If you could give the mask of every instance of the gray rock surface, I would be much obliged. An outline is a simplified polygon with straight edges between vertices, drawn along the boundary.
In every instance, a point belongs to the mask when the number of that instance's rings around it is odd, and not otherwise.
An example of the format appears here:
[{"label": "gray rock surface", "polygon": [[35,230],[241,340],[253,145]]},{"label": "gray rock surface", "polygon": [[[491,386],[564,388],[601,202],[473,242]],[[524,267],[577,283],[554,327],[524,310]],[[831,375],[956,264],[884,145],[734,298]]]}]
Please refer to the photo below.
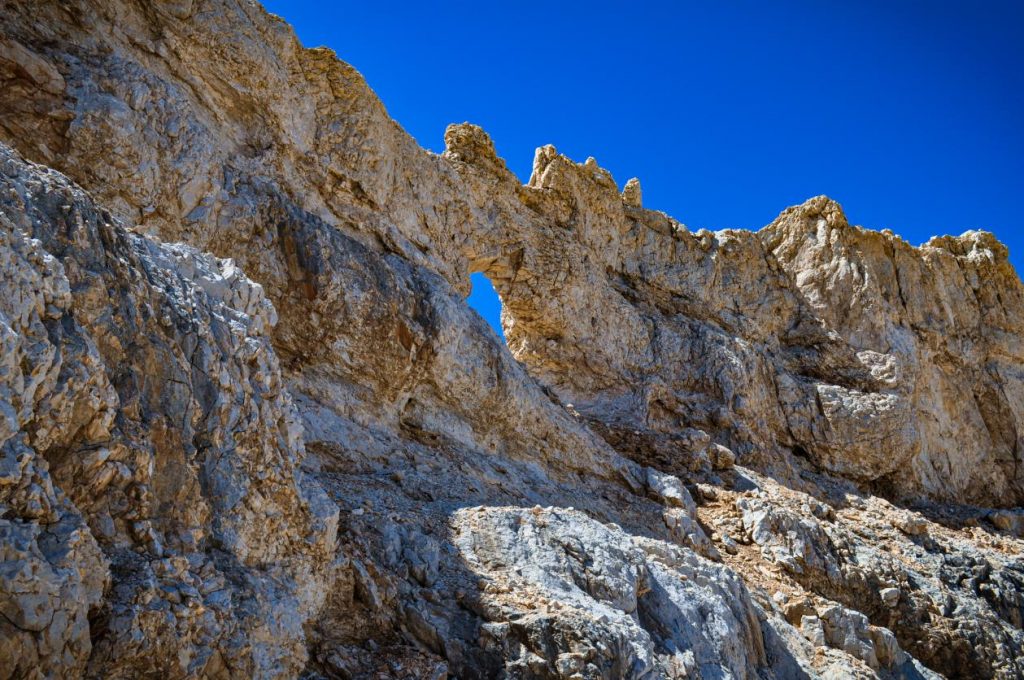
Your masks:
[{"label": "gray rock surface", "polygon": [[315,482],[306,479],[298,467],[303,451],[300,425],[266,334],[276,317],[260,286],[245,278],[230,260],[219,260],[182,245],[162,245],[126,231],[61,174],[22,162],[5,146],[0,149],[0,256],[4,295],[0,302],[0,327],[4,340],[2,460],[3,558],[0,604],[4,664],[14,677],[95,675],[117,677],[159,670],[178,675],[294,676],[305,664],[303,625],[324,599],[338,513]]}]

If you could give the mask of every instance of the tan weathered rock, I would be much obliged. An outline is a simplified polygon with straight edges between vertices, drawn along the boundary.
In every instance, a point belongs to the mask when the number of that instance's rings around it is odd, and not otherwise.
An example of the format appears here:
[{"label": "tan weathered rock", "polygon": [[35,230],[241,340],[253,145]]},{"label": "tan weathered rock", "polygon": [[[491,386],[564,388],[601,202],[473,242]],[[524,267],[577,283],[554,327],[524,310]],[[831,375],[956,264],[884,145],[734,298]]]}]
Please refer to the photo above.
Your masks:
[{"label": "tan weathered rock", "polygon": [[18,678],[36,668],[53,677],[143,674],[155,668],[174,675],[219,674],[224,666],[260,676],[294,676],[305,664],[304,624],[322,603],[332,553],[337,512],[320,488],[299,470],[302,449],[301,429],[266,335],[276,318],[261,289],[234,266],[180,245],[163,245],[125,231],[81,191],[56,172],[25,163],[0,146],[0,275],[5,293],[0,302],[0,328],[5,345],[2,393],[3,547],[0,594],[5,644],[2,665]]},{"label": "tan weathered rock", "polygon": [[642,192],[639,180],[638,178],[631,178],[625,185],[622,192],[622,198],[624,203],[628,206],[636,208],[642,208]]},{"label": "tan weathered rock", "polygon": [[[1024,288],[1009,262],[1007,251],[991,234],[970,231],[959,237],[935,238],[917,250],[894,235],[850,226],[838,205],[821,196],[784,213],[760,234],[817,314],[851,344],[861,362],[883,386],[870,402],[854,393],[818,393],[826,417],[836,432],[832,414],[837,410],[861,410],[863,437],[852,431],[838,440],[858,442],[855,447],[805,447],[827,467],[841,473],[872,460],[871,477],[905,496],[923,495],[982,504],[1019,505],[1022,501],[1019,425],[1024,409],[1020,391],[1024,349],[1022,345]],[[868,430],[886,419],[891,412],[894,429]]]}]

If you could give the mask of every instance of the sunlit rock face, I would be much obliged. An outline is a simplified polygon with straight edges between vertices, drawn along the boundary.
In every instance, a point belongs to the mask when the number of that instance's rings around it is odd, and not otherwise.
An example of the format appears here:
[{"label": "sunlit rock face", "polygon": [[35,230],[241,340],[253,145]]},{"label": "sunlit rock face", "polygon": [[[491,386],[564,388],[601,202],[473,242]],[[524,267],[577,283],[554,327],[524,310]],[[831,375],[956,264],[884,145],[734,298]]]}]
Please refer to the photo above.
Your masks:
[{"label": "sunlit rock face", "polygon": [[4,342],[2,396],[3,613],[4,664],[15,677],[136,674],[170,667],[188,675],[225,668],[255,675],[294,675],[305,665],[303,625],[324,599],[336,537],[337,509],[299,467],[303,452],[301,427],[267,334],[277,317],[259,285],[246,278],[230,260],[219,260],[182,244],[166,245],[127,231],[60,173],[23,162],[6,146],[0,150],[0,270],[4,293],[0,306]]},{"label": "sunlit rock face", "polygon": [[[577,164],[549,146],[538,148],[528,184],[516,180],[483,130],[467,123],[448,127],[443,154],[426,153],[394,123],[358,73],[325,49],[304,50],[284,22],[248,2],[0,2],[0,673],[0,677],[337,678],[611,678],[1020,677],[1024,672],[1024,479],[1018,423],[1024,422],[1023,289],[1002,245],[981,231],[935,239],[920,247],[848,224],[838,204],[822,196],[787,210],[761,231],[694,232],[664,214],[644,209],[638,179],[621,186],[592,159]],[[464,302],[472,272],[484,272],[501,296],[506,345]]]}]

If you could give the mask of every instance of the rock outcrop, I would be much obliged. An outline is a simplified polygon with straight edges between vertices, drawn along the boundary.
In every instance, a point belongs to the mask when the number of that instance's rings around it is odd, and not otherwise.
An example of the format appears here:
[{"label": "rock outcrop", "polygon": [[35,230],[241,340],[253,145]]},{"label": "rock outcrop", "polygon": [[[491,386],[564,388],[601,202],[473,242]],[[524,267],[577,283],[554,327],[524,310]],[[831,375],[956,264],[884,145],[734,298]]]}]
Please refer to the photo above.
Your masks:
[{"label": "rock outcrop", "polygon": [[72,183],[54,171],[26,164],[5,148],[0,153],[0,239],[4,296],[0,302],[3,338],[3,501],[4,563],[2,580],[4,657],[10,675],[72,677],[85,672],[105,677],[126,677],[178,666],[182,673],[216,675],[218,668],[253,675],[296,674],[305,664],[304,623],[324,598],[335,541],[338,511],[315,482],[306,479],[298,466],[304,453],[299,422],[266,332],[277,319],[260,286],[246,278],[230,260],[219,260],[182,245],[163,245],[126,231]]},{"label": "rock outcrop", "polygon": [[[393,121],[357,72],[325,49],[303,49],[285,23],[249,0],[0,2],[0,608],[0,677],[339,678],[963,678],[1024,676],[1024,469],[1024,288],[995,237],[977,231],[919,246],[848,224],[838,204],[822,196],[787,210],[761,231],[697,231],[643,206],[638,179],[621,188],[592,158],[580,164],[541,146],[528,184],[517,181],[482,128],[467,124],[449,126],[442,155],[423,151]],[[506,346],[464,302],[471,272],[485,272],[502,298]]]}]

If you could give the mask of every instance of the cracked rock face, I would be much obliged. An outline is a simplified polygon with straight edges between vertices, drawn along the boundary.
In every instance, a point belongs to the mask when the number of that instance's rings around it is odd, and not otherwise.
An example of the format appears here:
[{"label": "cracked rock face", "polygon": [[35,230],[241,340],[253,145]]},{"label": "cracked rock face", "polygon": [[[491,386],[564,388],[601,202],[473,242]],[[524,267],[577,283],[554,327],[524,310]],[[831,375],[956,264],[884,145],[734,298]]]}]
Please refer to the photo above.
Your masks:
[{"label": "cracked rock face", "polygon": [[[639,179],[620,187],[593,158],[577,164],[548,145],[537,149],[530,181],[520,184],[481,127],[450,125],[442,155],[424,151],[396,125],[357,71],[325,49],[304,50],[285,23],[250,0],[0,2],[0,680],[11,678],[848,678],[1017,678],[1024,675],[1024,484],[1020,434],[1024,420],[1024,290],[1001,243],[982,231],[935,239],[920,247],[848,224],[838,204],[822,196],[785,211],[761,231],[692,231],[667,215],[643,208]],[[464,302],[471,272],[484,272],[501,295],[507,347]]]},{"label": "cracked rock face", "polygon": [[596,522],[578,511],[509,508],[474,508],[459,512],[452,519],[456,547],[472,572],[492,579],[496,593],[491,606],[502,609],[503,622],[484,625],[487,646],[498,649],[509,675],[532,677],[687,677],[697,674],[718,674],[736,678],[758,677],[758,670],[768,667],[757,616],[748,593],[736,575],[685,550],[629,534]]},{"label": "cracked rock face", "polygon": [[303,453],[300,426],[266,333],[276,318],[259,285],[245,278],[230,261],[215,259],[182,245],[163,245],[127,232],[63,175],[24,163],[5,147],[0,156],[0,218],[4,292],[0,310],[5,348],[3,456],[3,594],[5,662],[16,661],[15,676],[37,668],[54,677],[76,677],[84,671],[117,678],[160,668],[176,675],[223,674],[227,668],[257,675],[292,675],[303,666],[302,624],[324,595],[326,564],[333,546],[337,511],[297,467]]},{"label": "cracked rock face", "polygon": [[[1024,363],[1020,339],[1024,289],[1008,260],[1008,250],[988,233],[970,231],[959,237],[935,238],[916,250],[891,233],[877,233],[849,225],[835,203],[817,200],[785,212],[761,233],[764,241],[793,278],[802,294],[820,317],[849,343],[857,357],[882,388],[870,404],[851,392],[818,392],[820,409],[831,427],[818,435],[825,445],[805,447],[820,464],[843,475],[872,477],[896,493],[995,505],[1021,505],[1022,495],[1020,424],[1024,406],[1019,394]],[[836,424],[848,411],[861,428]]]}]

